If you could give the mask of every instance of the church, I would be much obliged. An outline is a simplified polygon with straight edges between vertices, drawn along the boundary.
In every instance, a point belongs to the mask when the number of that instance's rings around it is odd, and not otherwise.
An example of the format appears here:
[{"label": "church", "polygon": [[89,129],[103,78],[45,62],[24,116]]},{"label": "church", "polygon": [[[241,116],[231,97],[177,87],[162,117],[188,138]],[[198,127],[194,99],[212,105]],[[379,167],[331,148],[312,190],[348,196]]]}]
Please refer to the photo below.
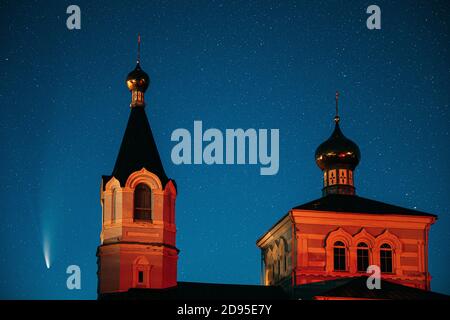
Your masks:
[{"label": "church", "polygon": [[[144,95],[150,84],[150,77],[142,69],[138,50],[137,66],[127,75],[126,84],[131,94],[130,115],[117,158],[111,175],[102,176],[100,193],[102,225],[97,255],[98,273],[98,299],[107,299],[327,299],[440,299],[449,297],[430,291],[431,276],[428,267],[428,242],[430,226],[438,219],[436,215],[400,207],[356,196],[355,170],[360,160],[360,151],[357,145],[342,134],[338,112],[338,94],[336,100],[335,128],[329,139],[317,148],[315,155],[316,163],[322,172],[323,186],[321,198],[292,208],[262,236],[255,242],[261,251],[261,285],[240,285],[181,282],[177,281],[177,265],[179,250],[176,244],[176,211],[177,183],[166,175],[146,113]],[[379,266],[381,273],[381,289],[368,290],[366,269],[371,265]]]},{"label": "church", "polygon": [[315,153],[316,164],[322,172],[323,181],[322,198],[294,207],[256,242],[262,253],[264,285],[276,285],[284,282],[294,287],[301,285],[365,275],[368,267],[372,265],[379,266],[383,279],[406,286],[430,291],[431,278],[428,267],[428,243],[430,226],[438,219],[436,215],[400,207],[357,196],[354,173],[361,157],[359,147],[351,140],[346,137],[341,130],[338,112],[338,93],[336,93],[336,106],[335,127],[330,137],[318,147]]}]

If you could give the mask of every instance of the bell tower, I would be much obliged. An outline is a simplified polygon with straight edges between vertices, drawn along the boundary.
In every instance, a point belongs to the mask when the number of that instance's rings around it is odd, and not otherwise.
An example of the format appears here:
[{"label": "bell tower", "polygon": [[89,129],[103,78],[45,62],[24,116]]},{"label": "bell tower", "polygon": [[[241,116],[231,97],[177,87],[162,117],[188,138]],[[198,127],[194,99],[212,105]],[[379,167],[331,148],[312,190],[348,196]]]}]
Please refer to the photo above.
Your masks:
[{"label": "bell tower", "polygon": [[169,288],[177,285],[177,263],[179,251],[176,246],[175,201],[177,194],[175,182],[166,176],[145,111],[144,93],[148,89],[150,82],[149,76],[140,68],[140,37],[138,37],[138,56],[136,68],[129,73],[126,82],[132,96],[129,119],[112,175],[102,177],[100,195],[102,211],[102,228],[100,236],[101,242],[97,250],[98,276],[98,295],[127,291],[131,288]]}]

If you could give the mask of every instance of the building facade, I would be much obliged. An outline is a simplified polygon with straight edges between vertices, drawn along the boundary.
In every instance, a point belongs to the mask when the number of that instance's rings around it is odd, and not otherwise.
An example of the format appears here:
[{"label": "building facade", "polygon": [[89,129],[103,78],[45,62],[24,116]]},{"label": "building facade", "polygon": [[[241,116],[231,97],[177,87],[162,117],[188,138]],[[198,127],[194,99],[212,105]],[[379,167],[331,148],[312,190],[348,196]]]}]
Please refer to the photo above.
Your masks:
[{"label": "building facade", "polygon": [[[258,299],[396,299],[400,298],[421,299],[439,299],[448,297],[418,289],[430,290],[431,277],[428,270],[428,237],[430,226],[437,220],[435,215],[399,207],[357,196],[354,181],[354,172],[360,160],[360,151],[357,145],[343,135],[339,125],[340,120],[336,110],[335,129],[330,138],[318,147],[315,155],[317,164],[322,171],[323,181],[322,197],[318,199],[293,208],[257,241],[262,256],[262,285],[244,285],[177,282],[177,264],[179,251],[176,245],[176,233],[175,208],[177,189],[175,181],[167,177],[146,115],[144,95],[150,84],[150,77],[142,70],[138,53],[137,66],[127,75],[126,84],[131,93],[130,115],[112,174],[102,177],[100,192],[102,215],[102,225],[97,253],[98,297],[104,299],[245,299],[251,297]],[[367,289],[364,279],[369,265],[379,265],[386,290],[373,292]]]},{"label": "building facade", "polygon": [[[307,203],[293,208],[257,241],[257,246],[261,249],[262,263],[262,284],[269,285],[297,286],[316,282],[363,276],[367,274],[367,268],[372,264],[380,268],[382,278],[401,285],[429,290],[431,278],[428,268],[428,240],[430,227],[438,217],[432,214],[412,210],[357,196],[354,181],[354,171],[360,160],[360,150],[354,142],[344,136],[339,125],[340,119],[336,111],[335,128],[330,138],[318,147],[315,154],[316,163],[322,171],[323,179],[322,198]],[[335,101],[337,111],[338,94]]]}]

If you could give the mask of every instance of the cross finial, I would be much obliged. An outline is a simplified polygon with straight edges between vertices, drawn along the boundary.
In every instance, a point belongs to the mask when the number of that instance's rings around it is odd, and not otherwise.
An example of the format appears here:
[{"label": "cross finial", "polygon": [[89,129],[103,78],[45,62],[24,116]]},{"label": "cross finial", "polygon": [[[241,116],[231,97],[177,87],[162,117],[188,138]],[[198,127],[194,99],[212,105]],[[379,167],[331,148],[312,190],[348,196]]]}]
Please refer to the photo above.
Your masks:
[{"label": "cross finial", "polygon": [[141,38],[139,33],[138,35],[138,43],[137,58],[137,63],[140,64],[140,48]]},{"label": "cross finial", "polygon": [[336,100],[336,107],[335,116],[334,120],[336,124],[338,123],[340,119],[339,116],[339,108],[338,110],[339,106],[338,104],[339,100],[339,93],[340,92],[336,91],[335,102]]}]

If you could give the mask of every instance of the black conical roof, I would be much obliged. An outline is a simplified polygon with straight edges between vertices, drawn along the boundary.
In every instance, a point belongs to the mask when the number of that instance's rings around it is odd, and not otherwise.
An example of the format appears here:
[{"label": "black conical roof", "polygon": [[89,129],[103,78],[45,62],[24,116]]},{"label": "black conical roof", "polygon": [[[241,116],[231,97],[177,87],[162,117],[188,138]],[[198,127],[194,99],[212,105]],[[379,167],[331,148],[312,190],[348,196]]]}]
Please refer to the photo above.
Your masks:
[{"label": "black conical roof", "polygon": [[144,109],[143,107],[134,107],[131,110],[127,126],[112,174],[120,183],[123,187],[130,174],[143,168],[157,175],[161,181],[163,188],[169,180],[164,170],[156,144]]}]

